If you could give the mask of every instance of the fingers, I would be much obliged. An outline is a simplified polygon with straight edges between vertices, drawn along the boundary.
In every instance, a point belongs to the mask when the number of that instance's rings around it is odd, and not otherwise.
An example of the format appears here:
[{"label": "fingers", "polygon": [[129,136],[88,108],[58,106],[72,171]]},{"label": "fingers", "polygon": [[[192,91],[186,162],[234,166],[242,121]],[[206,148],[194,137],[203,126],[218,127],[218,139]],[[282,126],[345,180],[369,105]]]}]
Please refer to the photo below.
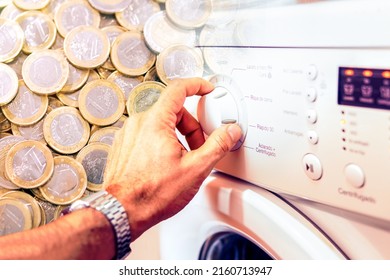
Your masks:
[{"label": "fingers", "polygon": [[183,109],[181,115],[180,113],[181,117],[177,125],[177,128],[182,135],[184,135],[190,148],[193,150],[199,148],[205,141],[203,131],[200,125],[196,119],[184,108]]},{"label": "fingers", "polygon": [[240,127],[236,124],[228,124],[230,125],[225,125],[215,130],[207,139],[203,145],[198,149],[192,152],[192,159],[196,162],[201,163],[205,170],[211,170],[217,162],[225,156],[235,145],[239,140],[242,135],[242,131]]},{"label": "fingers", "polygon": [[157,101],[161,105],[155,107],[160,109],[162,114],[166,114],[167,110],[174,113],[174,114],[178,114],[182,108],[184,104],[185,98],[190,96],[197,95],[202,95],[206,94],[210,92],[214,89],[214,85],[207,81],[201,78],[190,78],[186,79],[177,79],[170,82],[166,88]]}]

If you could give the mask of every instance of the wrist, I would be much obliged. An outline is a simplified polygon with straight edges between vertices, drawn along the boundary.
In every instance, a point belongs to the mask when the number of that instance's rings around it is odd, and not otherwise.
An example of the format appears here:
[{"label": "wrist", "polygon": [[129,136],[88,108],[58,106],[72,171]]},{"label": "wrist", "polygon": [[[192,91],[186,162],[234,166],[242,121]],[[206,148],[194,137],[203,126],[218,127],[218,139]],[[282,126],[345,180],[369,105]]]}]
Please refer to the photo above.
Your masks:
[{"label": "wrist", "polygon": [[131,252],[130,247],[131,234],[130,229],[129,220],[127,216],[127,213],[119,201],[107,191],[103,190],[82,199],[76,201],[63,211],[64,215],[75,211],[80,209],[89,208],[93,208],[103,214],[110,224],[112,228],[114,234],[116,246],[116,259],[124,259]]}]

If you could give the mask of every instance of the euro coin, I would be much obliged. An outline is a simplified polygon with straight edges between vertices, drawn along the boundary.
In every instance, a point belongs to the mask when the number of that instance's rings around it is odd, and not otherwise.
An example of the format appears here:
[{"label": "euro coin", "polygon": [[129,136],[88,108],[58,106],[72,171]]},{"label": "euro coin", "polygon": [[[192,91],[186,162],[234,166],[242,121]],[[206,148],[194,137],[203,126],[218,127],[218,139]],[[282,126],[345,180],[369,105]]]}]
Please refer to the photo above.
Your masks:
[{"label": "euro coin", "polygon": [[27,140],[32,140],[39,141],[43,143],[46,143],[43,133],[43,125],[44,119],[43,117],[40,121],[35,124],[27,126],[21,126],[11,123],[11,128],[13,135],[18,136],[20,136]]},{"label": "euro coin", "polygon": [[6,175],[5,170],[5,161],[6,155],[10,148],[17,143],[25,140],[23,137],[17,136],[12,135],[12,136],[5,137],[0,139],[0,187],[5,188],[9,190],[15,190],[20,188],[20,187],[11,182]]},{"label": "euro coin", "polygon": [[20,9],[17,7],[12,3],[10,3],[2,9],[0,14],[0,18],[6,19],[13,20],[20,14],[24,12],[25,10]]},{"label": "euro coin", "polygon": [[144,26],[144,32],[145,40],[149,48],[154,52],[158,54],[164,49],[172,45],[178,44],[192,46],[196,45],[196,30],[187,30],[179,27],[172,23],[168,18],[165,11],[160,11],[149,18],[146,22]]},{"label": "euro coin", "polygon": [[39,188],[42,194],[46,200],[54,204],[59,205],[65,205],[69,204],[82,197],[87,186],[87,176],[85,171],[81,163],[70,157],[64,156],[55,156],[54,159],[54,171],[52,176],[50,180],[44,185]]},{"label": "euro coin", "polygon": [[144,76],[143,82],[147,81],[154,81],[161,82],[157,74],[157,71],[155,66],[153,66]]},{"label": "euro coin", "polygon": [[38,10],[42,9],[48,5],[50,1],[51,0],[13,0],[13,3],[19,8],[25,10]]},{"label": "euro coin", "polygon": [[4,236],[10,234],[23,231],[28,230],[32,228],[32,219],[31,214],[27,206],[23,202],[13,198],[0,198],[0,236]]},{"label": "euro coin", "polygon": [[27,140],[16,143],[8,152],[5,161],[5,166],[6,174],[10,181],[22,188],[28,189],[40,186],[47,182],[53,174],[54,162],[52,154],[48,147],[40,142],[32,140]]},{"label": "euro coin", "polygon": [[183,28],[190,29],[195,29],[200,27],[204,25],[207,21],[211,13],[212,9],[212,0],[195,0],[186,2],[179,0],[167,0],[165,4],[166,12],[170,20],[179,26]]},{"label": "euro coin", "polygon": [[[116,25],[112,25],[101,28],[103,29],[101,30],[104,31],[108,37],[110,42],[110,46],[112,46],[113,43],[118,36],[122,33],[126,32],[127,30],[123,27]],[[102,65],[102,67],[109,70],[114,71],[116,70],[114,66],[111,61],[110,57],[109,57],[106,62]]]},{"label": "euro coin", "polygon": [[123,10],[130,5],[133,0],[109,0],[111,1],[103,0],[88,0],[91,6],[100,12],[104,14],[114,14],[115,12],[119,12]]},{"label": "euro coin", "polygon": [[90,82],[84,86],[80,93],[79,100],[79,108],[82,115],[89,123],[101,126],[106,126],[114,123],[123,115],[125,107],[125,97],[122,91],[115,83],[105,80],[96,80],[91,82]]},{"label": "euro coin", "polygon": [[71,64],[69,64],[69,75],[67,80],[64,86],[61,90],[61,92],[66,93],[70,93],[76,91],[82,87],[86,82],[89,76],[89,69],[81,69],[76,67]]},{"label": "euro coin", "polygon": [[71,63],[76,66],[82,68],[96,68],[102,65],[108,59],[110,52],[110,42],[108,36],[101,30],[95,27],[89,26],[79,26],[70,31],[65,38],[64,43],[64,49],[66,56]]},{"label": "euro coin", "polygon": [[98,28],[100,23],[100,16],[98,12],[89,5],[87,1],[79,0],[68,0],[61,4],[60,5],[55,13],[54,18],[57,30],[63,38],[73,29],[80,26],[93,26]]},{"label": "euro coin", "polygon": [[117,71],[115,71],[106,79],[113,82],[121,89],[124,94],[125,98],[125,101],[127,101],[131,92],[135,86],[136,86],[142,82],[143,82],[143,77],[141,76],[135,77],[131,77],[123,74]]},{"label": "euro coin", "polygon": [[120,34],[114,42],[112,46],[110,57],[113,64],[117,70],[124,74],[132,76],[139,76],[144,74],[154,65],[156,58],[155,54],[151,52],[147,46],[146,46],[144,38],[142,34],[138,32],[129,32],[131,31]]},{"label": "euro coin", "polygon": [[121,128],[117,127],[104,127],[99,129],[91,135],[89,142],[90,143],[95,142],[99,142],[107,144],[111,146],[112,145],[115,138],[115,133]]},{"label": "euro coin", "polygon": [[39,95],[34,93],[24,84],[23,80],[19,80],[19,85],[18,92],[16,96],[11,102],[6,105],[2,107],[3,114],[13,123],[23,126],[31,125],[37,123],[45,114],[48,107],[48,97],[45,95]]},{"label": "euro coin", "polygon": [[50,48],[54,43],[56,36],[56,27],[54,23],[49,16],[42,12],[36,11],[28,11],[23,13],[16,17],[15,21],[21,26],[24,33],[25,41],[22,50],[26,53],[31,53],[34,51],[46,49]]},{"label": "euro coin", "polygon": [[129,30],[136,31],[143,31],[144,25],[147,20],[154,14],[161,10],[159,4],[152,0],[135,0],[130,3],[123,11],[117,12],[116,11],[115,16],[120,25],[124,27]]},{"label": "euro coin", "polygon": [[87,189],[93,191],[98,191],[102,189],[103,185],[104,173],[109,152],[110,146],[106,144],[98,142],[94,142],[89,144],[82,149],[77,155],[76,160],[82,164],[86,172],[87,176]]},{"label": "euro coin", "polygon": [[[78,102],[80,91],[81,93],[81,89],[71,93],[65,93],[61,92],[57,93],[57,96],[60,101],[65,105],[77,108],[79,107],[79,100]],[[95,71],[90,69],[87,81],[87,83],[94,80],[100,79],[100,78],[99,74]]]},{"label": "euro coin", "polygon": [[22,49],[24,42],[24,33],[21,27],[15,22],[11,20],[0,18],[0,62],[7,62],[15,58],[19,54]]},{"label": "euro coin", "polygon": [[179,78],[202,77],[204,70],[204,64],[201,52],[197,49],[183,45],[174,45],[165,49],[158,55],[156,65],[157,73],[160,79],[163,83],[168,84],[171,80]]},{"label": "euro coin", "polygon": [[54,20],[54,16],[60,5],[66,1],[68,0],[51,0],[47,6],[42,9],[42,13],[43,12],[49,16],[52,20]]},{"label": "euro coin", "polygon": [[16,95],[18,91],[18,79],[17,75],[13,69],[9,66],[5,64],[1,63],[0,64],[0,106],[6,105],[7,104],[11,102],[12,100]]},{"label": "euro coin", "polygon": [[52,110],[46,117],[43,124],[43,131],[45,140],[52,149],[63,154],[72,154],[77,152],[87,144],[90,134],[89,124],[84,120],[79,111],[75,108],[65,106]]},{"label": "euro coin", "polygon": [[3,8],[12,3],[12,0],[1,0],[0,3],[0,9]]},{"label": "euro coin", "polygon": [[23,64],[28,55],[22,52],[20,52],[12,61],[8,62],[7,61],[7,65],[11,67],[15,72],[17,75],[18,79],[22,79],[22,70]]},{"label": "euro coin", "polygon": [[28,56],[25,61],[22,68],[22,75],[25,83],[33,92],[44,95],[50,95],[60,91],[67,82],[69,74],[69,64],[62,51],[56,50],[43,50],[39,51],[36,51]]},{"label": "euro coin", "polygon": [[148,110],[159,98],[161,94],[165,88],[164,84],[157,82],[149,81],[151,82],[144,82],[136,86],[133,90],[126,104],[127,110],[129,115],[135,114],[141,112]]},{"label": "euro coin", "polygon": [[32,228],[38,227],[40,225],[42,217],[40,207],[37,201],[30,195],[24,192],[20,191],[11,191],[2,196],[4,198],[13,198],[18,200],[24,203],[28,208],[31,214],[32,222]]}]

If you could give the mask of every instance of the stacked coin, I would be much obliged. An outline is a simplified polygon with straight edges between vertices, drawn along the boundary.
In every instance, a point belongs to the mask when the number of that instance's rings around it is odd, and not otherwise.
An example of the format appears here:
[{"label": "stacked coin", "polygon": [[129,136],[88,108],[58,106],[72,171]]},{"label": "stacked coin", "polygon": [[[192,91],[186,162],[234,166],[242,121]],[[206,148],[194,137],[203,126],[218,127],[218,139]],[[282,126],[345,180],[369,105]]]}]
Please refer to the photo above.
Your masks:
[{"label": "stacked coin", "polygon": [[[208,19],[215,18],[215,9],[210,8],[215,0],[200,0],[187,2],[178,0],[120,0],[114,1],[92,0],[10,0],[0,7],[0,235],[34,228],[56,219],[63,208],[82,196],[99,190],[103,187],[105,166],[115,134],[129,115],[148,110],[156,102],[168,83],[175,78],[203,76],[210,74],[197,39],[203,28],[210,29]],[[209,32],[203,32],[203,37],[214,36]]]}]

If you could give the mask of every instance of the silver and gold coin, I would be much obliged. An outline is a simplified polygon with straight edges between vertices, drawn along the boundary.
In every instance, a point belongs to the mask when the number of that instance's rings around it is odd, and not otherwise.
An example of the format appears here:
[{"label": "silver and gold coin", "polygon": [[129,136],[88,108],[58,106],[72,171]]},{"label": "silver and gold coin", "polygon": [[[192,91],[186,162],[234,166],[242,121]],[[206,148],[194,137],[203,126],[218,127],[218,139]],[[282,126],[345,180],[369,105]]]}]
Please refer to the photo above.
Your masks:
[{"label": "silver and gold coin", "polygon": [[111,1],[103,0],[88,0],[89,4],[98,11],[103,14],[113,14],[117,12],[119,12],[123,10],[130,5],[133,0],[109,0]]},{"label": "silver and gold coin", "polygon": [[10,190],[15,190],[20,188],[20,187],[11,182],[7,176],[6,177],[5,168],[5,161],[6,155],[10,148],[17,143],[26,140],[22,137],[18,136],[11,135],[13,136],[8,136],[0,139],[0,187]]},{"label": "silver and gold coin", "polygon": [[188,46],[182,45],[174,45],[165,49],[159,54],[157,58],[156,65],[157,73],[160,79],[163,83],[168,84],[172,80],[178,78],[203,77],[204,65],[202,54],[199,50]]},{"label": "silver and gold coin", "polygon": [[166,86],[158,82],[150,81],[148,82],[144,82],[136,86],[133,90],[126,104],[127,111],[129,115],[135,114],[140,112],[147,111],[159,98]]},{"label": "silver and gold coin", "polygon": [[6,6],[2,9],[0,14],[0,18],[6,19],[13,20],[20,14],[24,12],[25,10],[20,9],[13,4],[11,0],[11,3]]},{"label": "silver and gold coin", "polygon": [[117,127],[110,126],[108,127],[104,127],[97,130],[92,134],[89,140],[89,143],[95,142],[99,142],[107,144],[111,146],[113,144],[115,137],[115,133],[121,128]]},{"label": "silver and gold coin", "polygon": [[124,94],[126,103],[128,99],[130,94],[134,87],[143,82],[143,77],[141,76],[135,77],[131,77],[123,74],[118,71],[115,71],[106,79],[113,82],[121,89]]},{"label": "silver and gold coin", "polygon": [[149,48],[154,52],[158,54],[164,49],[172,45],[178,44],[192,46],[196,46],[196,31],[194,30],[184,29],[179,27],[170,21],[167,16],[165,11],[160,11],[149,18],[146,22],[144,26],[144,32],[145,40]]},{"label": "silver and gold coin", "polygon": [[7,61],[7,65],[11,67],[15,72],[17,75],[18,79],[22,79],[22,67],[24,62],[28,55],[22,52],[20,52],[18,56],[15,57],[12,61],[8,62]]},{"label": "silver and gold coin", "polygon": [[212,0],[194,0],[190,1],[172,0],[167,0],[165,4],[166,12],[170,20],[179,26],[183,28],[190,29],[195,29],[205,25],[209,18],[212,11]]},{"label": "silver and gold coin", "polygon": [[30,211],[27,205],[21,201],[13,198],[0,198],[0,236],[4,236],[10,234],[27,230],[31,229],[33,223]]},{"label": "silver and gold coin", "polygon": [[79,111],[75,108],[65,106],[52,110],[46,117],[43,124],[43,131],[45,140],[52,149],[63,154],[73,154],[79,151],[87,144],[90,134],[90,128],[88,123],[84,120]]},{"label": "silver and gold coin", "polygon": [[144,82],[149,81],[154,81],[161,82],[157,74],[157,71],[155,66],[153,66],[144,76],[143,82],[144,80]]},{"label": "silver and gold coin", "polygon": [[11,126],[12,134],[16,136],[20,136],[27,140],[32,140],[39,141],[43,143],[46,143],[43,133],[43,123],[45,118],[42,118],[40,121],[32,125],[26,126],[21,126],[11,123]]},{"label": "silver and gold coin", "polygon": [[41,210],[39,205],[37,201],[30,195],[24,192],[20,191],[10,191],[2,196],[2,198],[13,198],[18,200],[24,203],[28,208],[31,214],[32,220],[32,228],[36,228],[36,227],[40,226],[42,217]]},{"label": "silver and gold coin", "polygon": [[64,106],[65,104],[55,97],[53,96],[49,96],[48,98],[49,102],[47,110],[47,113],[50,113],[52,110],[57,108],[60,107]]},{"label": "silver and gold coin", "polygon": [[25,10],[39,10],[44,8],[49,4],[50,0],[13,0],[13,3],[19,8]]},{"label": "silver and gold coin", "polygon": [[18,92],[16,96],[11,102],[4,106],[2,108],[3,113],[6,118],[17,125],[26,126],[34,124],[41,120],[45,114],[48,107],[48,97],[45,95],[39,95],[32,92],[25,84],[23,80],[19,80],[19,85]]},{"label": "silver and gold coin", "polygon": [[152,0],[133,0],[124,10],[116,13],[115,12],[115,16],[119,24],[129,30],[142,32],[144,27],[145,22],[154,14],[160,11],[160,7],[158,3]]},{"label": "silver and gold coin", "polygon": [[44,8],[42,9],[42,13],[43,12],[49,16],[50,18],[54,20],[54,16],[60,5],[66,1],[68,0],[50,0],[49,4]]},{"label": "silver and gold coin", "polygon": [[[110,46],[112,47],[113,43],[119,35],[127,31],[125,28],[117,25],[112,25],[101,28],[103,29],[101,30],[104,31],[108,37],[110,42]],[[114,71],[116,70],[114,65],[112,63],[110,57],[109,57],[106,62],[102,65],[102,67],[109,70]]]},{"label": "silver and gold coin", "polygon": [[73,29],[69,32],[65,38],[64,43],[64,51],[69,61],[74,65],[81,68],[96,68],[104,64],[108,58],[110,53],[110,42],[108,37],[105,32],[95,27],[91,26],[80,26]]},{"label": "silver and gold coin", "polygon": [[64,86],[61,90],[60,92],[67,93],[75,92],[76,91],[82,87],[86,82],[89,76],[90,69],[81,69],[76,67],[69,63],[69,75],[67,80]]},{"label": "silver and gold coin", "polygon": [[18,79],[17,75],[13,69],[9,66],[5,64],[1,63],[0,64],[0,106],[6,105],[7,104],[11,102],[16,95],[18,91]]},{"label": "silver and gold coin", "polygon": [[113,64],[119,72],[131,76],[139,76],[145,74],[154,64],[156,60],[155,54],[151,52],[145,43],[144,37],[141,33],[134,31],[129,31],[119,35],[112,45],[110,57]]},{"label": "silver and gold coin", "polygon": [[21,51],[24,43],[24,33],[22,29],[19,24],[13,21],[8,19],[0,18],[0,62],[8,62],[15,58]]},{"label": "silver and gold coin", "polygon": [[[77,108],[79,107],[79,100],[78,102],[80,91],[81,93],[81,89],[71,93],[66,93],[60,92],[56,94],[59,100],[65,105]],[[87,83],[94,80],[100,79],[100,78],[99,74],[95,71],[93,70],[89,70],[89,73],[88,78],[86,83]]]},{"label": "silver and gold coin", "polygon": [[44,144],[38,141],[30,140],[26,140],[17,143],[11,147],[6,156],[5,165],[6,174],[10,181],[22,188],[29,189],[43,185],[49,180],[53,173],[54,167],[54,162],[52,154],[49,148]]},{"label": "silver and gold coin", "polygon": [[99,12],[94,9],[89,5],[87,1],[79,0],[68,0],[60,4],[55,14],[54,18],[57,30],[63,38],[73,29],[80,26],[93,26],[98,28],[100,23],[100,17]]},{"label": "silver and gold coin", "polygon": [[114,123],[123,115],[125,107],[125,97],[122,91],[115,83],[105,80],[96,80],[86,84],[80,92],[79,101],[79,108],[82,115],[89,123],[101,126],[106,126]]},{"label": "silver and gold coin", "polygon": [[106,166],[108,155],[111,147],[107,144],[98,142],[93,142],[84,147],[77,155],[76,160],[82,164],[86,172],[87,176],[87,189],[93,191],[100,191],[103,187],[104,174]]},{"label": "silver and gold coin", "polygon": [[12,3],[13,0],[0,0],[0,9],[1,9]]},{"label": "silver and gold coin", "polygon": [[26,53],[31,53],[34,51],[46,49],[50,48],[54,43],[56,36],[57,31],[54,23],[50,17],[42,12],[38,11],[26,11],[16,17],[15,21],[21,26],[24,33],[25,41],[23,46],[22,51]]},{"label": "silver and gold coin", "polygon": [[25,83],[33,92],[44,95],[50,95],[60,91],[67,82],[69,74],[69,64],[62,51],[56,50],[42,50],[34,52],[27,57],[22,68],[22,75]]},{"label": "silver and gold coin", "polygon": [[77,161],[73,158],[66,156],[55,156],[54,159],[54,170],[53,175],[49,181],[44,185],[39,188],[44,198],[48,201],[54,204],[59,205],[65,205],[69,204],[82,197],[86,189],[87,185],[87,175],[82,165]]}]

